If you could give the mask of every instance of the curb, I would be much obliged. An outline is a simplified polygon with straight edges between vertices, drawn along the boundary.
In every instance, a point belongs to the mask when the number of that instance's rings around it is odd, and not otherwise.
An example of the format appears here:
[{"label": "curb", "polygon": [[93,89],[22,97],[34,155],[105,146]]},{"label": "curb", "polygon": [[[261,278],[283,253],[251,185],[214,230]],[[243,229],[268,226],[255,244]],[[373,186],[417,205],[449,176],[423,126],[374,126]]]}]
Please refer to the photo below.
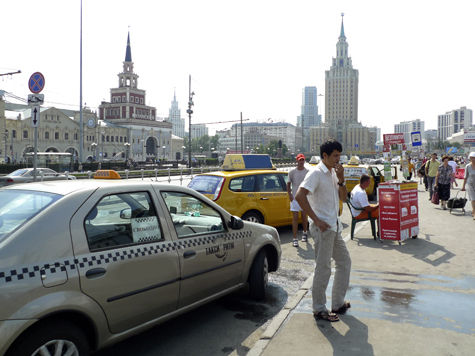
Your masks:
[{"label": "curb", "polygon": [[285,305],[281,311],[275,316],[267,327],[264,331],[260,338],[249,351],[246,356],[257,356],[261,355],[264,350],[290,314],[291,311],[299,304],[301,300],[305,295],[311,287],[313,282],[313,272],[302,285],[300,288]]},{"label": "curb", "polygon": [[[285,305],[281,311],[275,316],[266,328],[260,338],[247,353],[247,356],[260,356],[283,324],[293,309],[295,309],[307,292],[312,288],[314,273],[312,273],[301,286],[299,289]],[[355,233],[365,227],[369,223],[366,221],[355,228]],[[343,239],[346,242],[350,241],[351,235],[349,232]]]}]

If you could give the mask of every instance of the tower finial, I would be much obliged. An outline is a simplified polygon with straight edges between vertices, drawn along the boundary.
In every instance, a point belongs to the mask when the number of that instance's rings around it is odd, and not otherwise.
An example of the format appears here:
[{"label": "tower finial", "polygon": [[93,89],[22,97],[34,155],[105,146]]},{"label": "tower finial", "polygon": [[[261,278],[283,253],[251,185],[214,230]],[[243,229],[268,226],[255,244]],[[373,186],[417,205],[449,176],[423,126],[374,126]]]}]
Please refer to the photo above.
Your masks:
[{"label": "tower finial", "polygon": [[342,17],[341,28],[340,37],[342,38],[346,38],[344,32],[344,25],[343,20],[344,14],[342,11],[341,16]]},{"label": "tower finial", "polygon": [[[125,62],[132,62],[131,50],[130,41],[130,30],[128,31],[127,44],[126,51]],[[130,29],[130,26],[129,27]]]}]

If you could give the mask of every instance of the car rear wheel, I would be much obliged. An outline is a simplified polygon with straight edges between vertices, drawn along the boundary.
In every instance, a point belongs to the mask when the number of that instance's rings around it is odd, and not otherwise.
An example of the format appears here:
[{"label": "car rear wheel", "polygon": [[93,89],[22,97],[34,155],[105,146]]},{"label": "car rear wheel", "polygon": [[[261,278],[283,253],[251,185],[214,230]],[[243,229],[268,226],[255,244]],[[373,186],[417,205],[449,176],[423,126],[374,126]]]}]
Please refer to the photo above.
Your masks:
[{"label": "car rear wheel", "polygon": [[248,211],[250,212],[246,212],[242,217],[242,219],[248,221],[263,224],[263,222],[264,222],[262,217],[258,212],[254,211]]},{"label": "car rear wheel", "polygon": [[7,355],[24,356],[65,355],[80,356],[89,355],[89,346],[87,338],[83,331],[73,324],[68,322],[55,322],[36,326],[22,336],[17,341]]},{"label": "car rear wheel", "polygon": [[269,271],[269,267],[267,258],[265,250],[261,250],[257,255],[252,265],[249,277],[249,291],[250,297],[257,300],[261,300],[265,298],[266,290],[268,282]]}]

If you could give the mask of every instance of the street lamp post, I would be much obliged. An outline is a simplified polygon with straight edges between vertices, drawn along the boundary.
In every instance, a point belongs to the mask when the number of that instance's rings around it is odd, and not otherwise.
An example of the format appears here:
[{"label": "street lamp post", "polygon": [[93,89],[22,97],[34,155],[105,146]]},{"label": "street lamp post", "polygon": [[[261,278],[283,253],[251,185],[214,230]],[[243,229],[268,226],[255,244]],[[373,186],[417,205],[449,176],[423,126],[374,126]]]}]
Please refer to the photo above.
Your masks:
[{"label": "street lamp post", "polygon": [[[8,157],[8,151],[7,153],[8,147],[7,143],[8,141],[8,131],[5,127],[4,135],[5,147],[4,157],[5,155],[5,163],[7,163]],[[6,121],[6,119],[4,120]],[[6,126],[6,122],[5,123]]]},{"label": "street lamp post", "polygon": [[189,153],[188,152],[189,158],[188,156],[189,162],[189,168],[193,167],[192,166],[191,153],[191,132],[192,128],[191,123],[191,116],[193,112],[192,108],[194,105],[193,101],[193,97],[195,93],[191,91],[191,75],[189,75],[189,96],[188,107],[187,112],[189,116],[189,145],[188,149]]},{"label": "street lamp post", "polygon": [[162,146],[163,152],[163,161],[165,161],[165,156],[166,158],[165,154],[166,146],[164,145]]},{"label": "street lamp post", "polygon": [[129,154],[130,144],[129,142],[125,142],[124,144],[125,150],[125,158],[126,166],[127,168],[127,163],[129,158]]}]

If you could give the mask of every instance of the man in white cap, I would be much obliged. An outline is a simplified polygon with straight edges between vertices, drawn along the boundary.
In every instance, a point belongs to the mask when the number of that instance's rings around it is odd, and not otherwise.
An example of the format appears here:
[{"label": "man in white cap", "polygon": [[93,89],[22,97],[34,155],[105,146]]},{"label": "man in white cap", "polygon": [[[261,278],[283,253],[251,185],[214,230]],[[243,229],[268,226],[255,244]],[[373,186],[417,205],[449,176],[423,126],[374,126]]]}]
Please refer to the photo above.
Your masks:
[{"label": "man in white cap", "polygon": [[293,243],[293,247],[298,247],[298,241],[297,237],[298,227],[298,222],[299,212],[301,212],[302,218],[303,233],[302,236],[302,242],[307,242],[307,232],[308,222],[306,213],[302,210],[299,204],[295,199],[295,196],[300,185],[308,172],[308,169],[304,166],[305,162],[305,155],[301,153],[296,156],[297,166],[289,171],[288,175],[287,190],[290,201],[290,210],[292,213],[292,221]]},{"label": "man in white cap", "polygon": [[475,150],[469,154],[470,163],[466,165],[465,170],[465,175],[462,188],[461,190],[463,191],[467,190],[468,192],[470,202],[471,200],[472,210],[472,216],[475,221]]}]

